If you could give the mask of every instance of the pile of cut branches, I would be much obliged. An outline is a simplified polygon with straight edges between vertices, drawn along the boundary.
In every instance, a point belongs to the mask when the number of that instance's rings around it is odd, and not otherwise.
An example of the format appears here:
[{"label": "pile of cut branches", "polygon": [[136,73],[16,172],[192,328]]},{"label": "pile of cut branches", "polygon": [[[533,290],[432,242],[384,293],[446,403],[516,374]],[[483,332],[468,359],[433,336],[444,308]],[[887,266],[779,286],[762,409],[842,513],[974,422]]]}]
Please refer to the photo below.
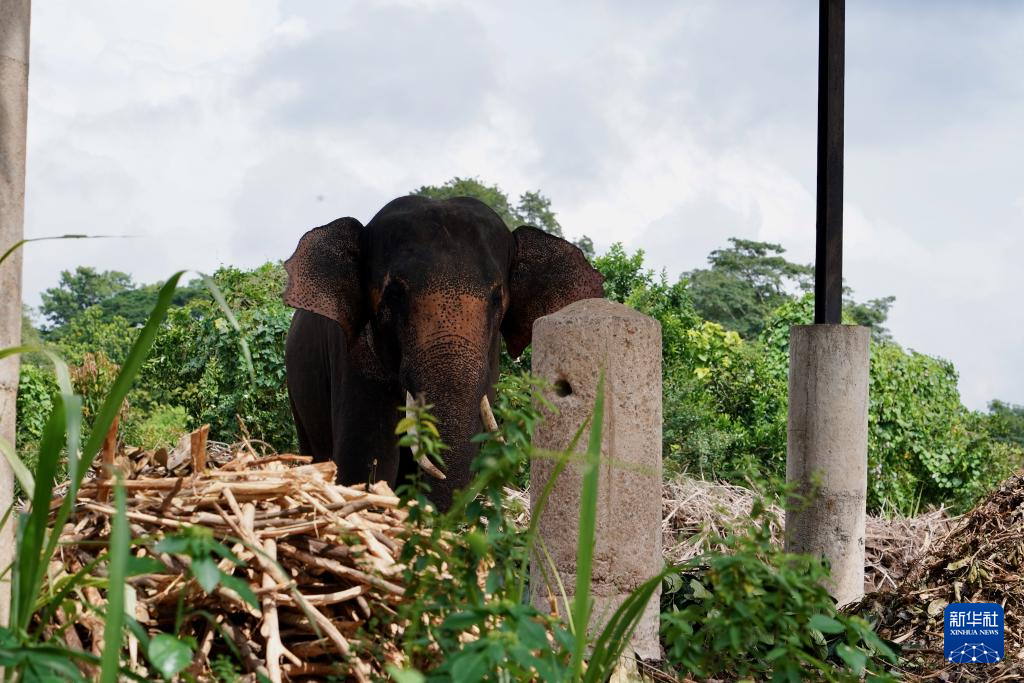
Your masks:
[{"label": "pile of cut branches", "polygon": [[[918,566],[895,591],[868,595],[847,610],[878,621],[878,635],[902,645],[902,658],[910,680],[921,678],[957,681],[1018,681],[1024,679],[1024,476],[1013,476],[964,517],[945,538],[937,540]],[[944,608],[954,602],[991,602],[1001,604],[1005,614],[1005,658],[997,664],[973,665],[951,664],[945,660],[943,650]]]},{"label": "pile of cut branches", "polygon": [[[226,661],[248,681],[347,678],[366,682],[384,673],[378,667],[402,661],[389,628],[361,628],[370,621],[388,623],[403,593],[400,557],[406,512],[386,484],[348,487],[335,484],[334,463],[310,463],[309,457],[290,455],[261,456],[246,444],[222,454],[220,467],[206,468],[205,432],[192,435],[186,459],[174,452],[136,450],[107,458],[108,471],[120,472],[127,495],[127,514],[133,540],[126,612],[137,621],[125,657],[132,671],[146,678],[157,672],[170,679],[182,668],[198,680],[215,680],[210,669]],[[111,528],[113,480],[99,476],[83,484],[72,515],[61,534],[62,548],[49,574],[52,587],[60,586],[63,578],[83,570],[102,577]],[[103,647],[103,613],[106,597],[100,580],[64,600],[60,609],[39,615],[49,632],[75,648],[99,654]],[[187,644],[185,661],[174,662],[174,641]],[[165,670],[152,672],[156,660],[166,662]],[[166,650],[154,659],[153,647]]]},{"label": "pile of cut branches", "polygon": [[[751,525],[750,513],[757,494],[753,490],[739,486],[679,476],[665,482],[663,493],[663,534],[666,562],[682,563],[714,547],[714,539]],[[887,518],[867,515],[865,534],[865,592],[894,590],[937,539],[946,535],[954,522],[945,509],[940,508],[924,512],[914,517]],[[782,544],[784,511],[777,503],[767,507],[775,522],[770,525],[773,541]]]}]

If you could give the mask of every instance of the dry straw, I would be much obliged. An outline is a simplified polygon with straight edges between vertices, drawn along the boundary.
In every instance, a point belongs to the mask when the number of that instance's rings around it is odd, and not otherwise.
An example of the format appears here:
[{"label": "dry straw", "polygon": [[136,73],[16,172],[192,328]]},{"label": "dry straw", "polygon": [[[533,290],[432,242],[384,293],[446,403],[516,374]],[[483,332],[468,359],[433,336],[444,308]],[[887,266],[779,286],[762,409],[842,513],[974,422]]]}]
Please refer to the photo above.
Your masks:
[{"label": "dry straw", "polygon": [[[256,671],[275,681],[305,679],[323,680],[331,675],[346,675],[363,682],[384,674],[379,667],[402,658],[392,644],[395,634],[381,633],[374,643],[359,630],[370,618],[392,614],[403,593],[399,560],[406,515],[394,493],[382,482],[369,487],[336,485],[334,463],[310,463],[309,457],[290,455],[259,456],[247,443],[231,449],[207,447],[203,434],[190,440],[200,451],[180,447],[173,452],[136,450],[107,459],[125,475],[128,519],[134,539],[150,539],[133,547],[136,556],[155,556],[166,571],[129,578],[129,604],[134,603],[134,616],[149,633],[174,633],[181,604],[190,615],[176,632],[194,637],[199,650],[188,673],[208,681],[215,656],[230,652],[223,641],[230,639],[240,656],[246,679],[256,681]],[[114,507],[109,502],[109,482],[99,477],[84,484],[61,538],[62,549],[49,575],[55,583],[93,562],[106,549]],[[156,539],[191,525],[202,525],[247,564],[243,568],[223,559],[218,568],[246,581],[260,601],[257,609],[223,585],[208,594],[188,574],[189,557],[153,552]],[[61,611],[49,627],[72,647],[99,654],[103,648],[103,621],[95,612],[86,611],[69,620]],[[103,608],[104,594],[91,586],[83,596],[91,606]],[[127,654],[135,671],[143,672],[136,642],[131,642]],[[194,473],[193,464],[204,464],[208,454],[222,466]]]}]

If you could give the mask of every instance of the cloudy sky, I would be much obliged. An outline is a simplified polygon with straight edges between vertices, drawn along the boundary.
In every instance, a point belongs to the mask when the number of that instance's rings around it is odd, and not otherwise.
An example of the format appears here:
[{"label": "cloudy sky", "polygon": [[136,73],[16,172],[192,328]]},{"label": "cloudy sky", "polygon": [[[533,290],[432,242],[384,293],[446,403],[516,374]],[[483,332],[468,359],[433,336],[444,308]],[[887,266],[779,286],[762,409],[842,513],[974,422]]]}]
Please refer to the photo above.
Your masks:
[{"label": "cloudy sky", "polygon": [[[36,305],[39,291],[55,283],[60,270],[83,264],[131,272],[139,282],[155,281],[182,267],[209,271],[222,263],[248,266],[289,255],[302,231],[346,214],[366,221],[388,199],[456,175],[477,176],[514,194],[538,188],[550,197],[568,236],[591,235],[599,251],[616,241],[647,251],[649,263],[673,276],[702,264],[708,252],[735,236],[781,242],[795,260],[812,261],[814,226],[817,2],[798,0],[483,3],[457,0],[374,2],[238,0],[160,2],[49,0],[33,3],[26,231],[28,237],[75,232],[135,235],[134,239],[39,243],[26,248],[26,301]],[[1024,267],[1024,171],[1024,3],[990,0],[850,0],[847,4],[846,277],[859,299],[896,295],[890,327],[901,344],[955,361],[965,402],[979,409],[993,396],[1024,404]]]}]

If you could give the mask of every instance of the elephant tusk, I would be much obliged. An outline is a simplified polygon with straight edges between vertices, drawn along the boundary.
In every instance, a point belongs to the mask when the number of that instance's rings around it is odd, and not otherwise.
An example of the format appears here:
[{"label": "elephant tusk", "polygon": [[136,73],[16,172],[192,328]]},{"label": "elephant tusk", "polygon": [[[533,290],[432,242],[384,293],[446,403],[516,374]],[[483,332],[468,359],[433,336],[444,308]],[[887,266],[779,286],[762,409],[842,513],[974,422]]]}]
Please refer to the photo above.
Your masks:
[{"label": "elephant tusk", "polygon": [[[489,399],[486,393],[482,397],[480,403],[480,412],[484,427],[490,432],[498,432],[498,427],[497,422],[490,405]],[[496,440],[500,443],[506,443],[502,435],[498,434]]]},{"label": "elephant tusk", "polygon": [[[414,444],[410,447],[412,453],[418,465],[428,474],[437,479],[442,480],[446,479],[446,475],[430,460],[427,454],[418,452],[418,447]],[[416,401],[407,390],[406,403],[406,416],[411,418],[414,414],[411,408],[416,405]],[[419,435],[415,424],[409,428],[409,434],[413,436]]]}]

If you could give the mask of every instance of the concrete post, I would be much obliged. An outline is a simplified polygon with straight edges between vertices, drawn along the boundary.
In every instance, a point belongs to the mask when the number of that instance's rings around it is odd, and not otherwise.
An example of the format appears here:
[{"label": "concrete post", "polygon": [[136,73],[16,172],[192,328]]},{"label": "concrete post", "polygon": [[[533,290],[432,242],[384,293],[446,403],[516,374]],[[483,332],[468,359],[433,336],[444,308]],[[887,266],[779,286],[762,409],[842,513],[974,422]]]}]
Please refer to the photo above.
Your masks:
[{"label": "concrete post", "polygon": [[828,559],[831,566],[830,592],[842,605],[863,595],[865,516],[867,472],[867,427],[870,330],[865,327],[842,325],[792,326],[790,338],[789,408],[788,421],[787,482],[796,485],[799,493],[813,495],[809,501],[790,501],[786,514],[786,551],[818,554]]},{"label": "concrete post", "polygon": [[[30,10],[30,0],[0,0],[0,254],[22,239],[23,233]],[[19,345],[21,336],[22,301],[21,290],[22,259],[20,249],[0,265],[0,349]],[[15,440],[16,396],[20,365],[17,356],[0,360],[0,436],[12,444]],[[0,457],[0,515],[10,507],[13,497],[13,475],[7,460]],[[0,531],[0,570],[7,568],[13,557],[14,535],[14,515]],[[0,623],[7,625],[9,613],[10,575],[8,571],[0,581]]]},{"label": "concrete post", "polygon": [[[661,332],[659,322],[620,304],[597,298],[575,302],[556,313],[536,320],[533,330],[533,372],[555,386],[548,396],[559,412],[546,419],[534,436],[534,446],[562,453],[582,423],[592,412],[600,370],[605,368],[605,402],[592,587],[594,607],[590,630],[597,633],[625,597],[640,584],[660,572],[663,562],[661,532],[662,447]],[[556,483],[538,524],[541,538],[552,559],[570,602],[574,595],[581,484],[581,464],[572,461]],[[550,609],[553,596],[560,614],[568,613],[546,559],[538,552],[531,564],[532,602],[538,609]],[[643,659],[661,659],[658,635],[660,588],[649,604],[631,642],[634,649]],[[549,479],[556,462],[548,457],[532,460],[530,486],[532,507]],[[586,447],[586,432],[577,448],[581,453]]]}]

